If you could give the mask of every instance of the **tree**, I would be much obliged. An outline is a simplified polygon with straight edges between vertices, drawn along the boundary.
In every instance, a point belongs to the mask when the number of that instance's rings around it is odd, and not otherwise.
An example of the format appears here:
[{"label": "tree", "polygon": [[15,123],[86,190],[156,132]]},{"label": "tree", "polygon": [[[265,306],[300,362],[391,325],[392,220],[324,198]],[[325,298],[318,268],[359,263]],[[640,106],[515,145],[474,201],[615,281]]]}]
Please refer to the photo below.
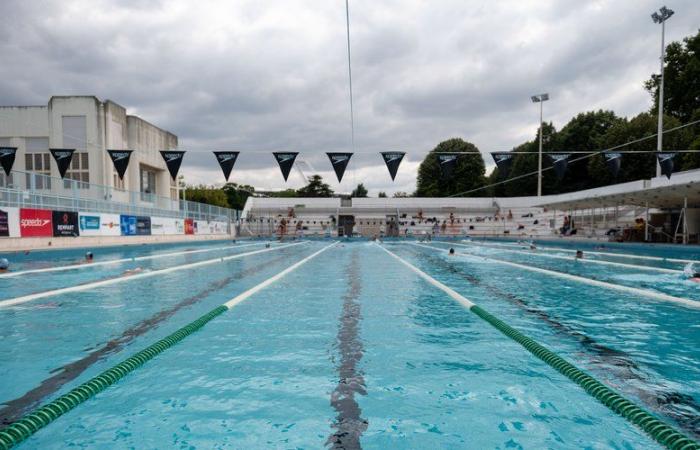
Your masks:
[{"label": "tree", "polygon": [[266,194],[270,197],[275,198],[291,198],[299,196],[297,190],[290,188],[289,188],[284,190],[273,192],[269,192]]},{"label": "tree", "polygon": [[393,194],[393,198],[408,198],[412,196],[408,193],[400,191],[398,191]]},{"label": "tree", "polygon": [[378,198],[387,198],[387,196],[386,192],[380,191],[378,194]]},{"label": "tree", "polygon": [[254,187],[247,185],[239,185],[236,183],[231,182],[224,185],[222,189],[226,196],[229,204],[231,208],[239,210],[243,209],[248,197],[254,194],[255,190]]},{"label": "tree", "polygon": [[[440,143],[427,155],[420,165],[418,171],[416,197],[445,197],[484,186],[484,180],[485,168],[483,159],[477,147],[471,143],[465,141],[460,138],[453,138]],[[438,153],[465,153],[458,157],[456,166],[451,177],[447,178],[442,177],[438,159]],[[485,195],[484,191],[473,194],[472,196],[480,196]]]},{"label": "tree", "polygon": [[364,198],[368,197],[368,192],[366,188],[364,187],[363,183],[360,183],[353,192],[352,190],[351,197],[360,198]]},{"label": "tree", "polygon": [[299,197],[332,197],[334,193],[328,184],[324,183],[320,175],[314,175],[308,178],[308,184],[296,192]]},{"label": "tree", "polygon": [[219,188],[202,185],[198,185],[196,186],[186,186],[184,189],[180,190],[180,198],[190,201],[228,208],[230,207],[226,194]]},{"label": "tree", "polygon": [[[514,180],[505,184],[504,189],[506,196],[525,196],[537,194],[537,182],[539,139],[539,129],[534,140],[522,144],[511,150],[516,154],[507,177]],[[562,149],[558,144],[556,130],[551,123],[544,123],[542,127],[543,145],[543,153]],[[556,177],[552,170],[543,171],[543,194],[555,193],[559,189]],[[543,170],[551,165],[551,160],[544,154],[542,164]]]}]

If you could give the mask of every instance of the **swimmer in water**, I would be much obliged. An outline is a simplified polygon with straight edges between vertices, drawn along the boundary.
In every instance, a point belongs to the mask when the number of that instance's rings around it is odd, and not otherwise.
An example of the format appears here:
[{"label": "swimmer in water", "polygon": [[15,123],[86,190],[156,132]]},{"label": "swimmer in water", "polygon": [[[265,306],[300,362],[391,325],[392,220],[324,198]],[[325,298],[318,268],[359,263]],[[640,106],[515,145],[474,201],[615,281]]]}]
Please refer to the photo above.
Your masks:
[{"label": "swimmer in water", "polygon": [[0,273],[4,273],[9,271],[9,261],[5,258],[0,258]]},{"label": "swimmer in water", "polygon": [[584,257],[583,251],[577,249],[575,257],[577,259],[583,259]]},{"label": "swimmer in water", "polygon": [[92,252],[88,251],[87,253],[86,251],[85,258],[86,262],[88,262],[89,263],[93,261],[94,257],[94,256]]},{"label": "swimmer in water", "polygon": [[135,267],[137,268],[127,270],[123,272],[122,276],[130,276],[141,272],[144,270],[140,267]]},{"label": "swimmer in water", "polygon": [[455,251],[454,248],[450,248],[449,251],[448,255],[450,256],[454,256],[455,255]]},{"label": "swimmer in water", "polygon": [[700,283],[700,271],[695,267],[694,263],[691,262],[686,265],[683,270],[684,274],[688,280],[693,282]]}]

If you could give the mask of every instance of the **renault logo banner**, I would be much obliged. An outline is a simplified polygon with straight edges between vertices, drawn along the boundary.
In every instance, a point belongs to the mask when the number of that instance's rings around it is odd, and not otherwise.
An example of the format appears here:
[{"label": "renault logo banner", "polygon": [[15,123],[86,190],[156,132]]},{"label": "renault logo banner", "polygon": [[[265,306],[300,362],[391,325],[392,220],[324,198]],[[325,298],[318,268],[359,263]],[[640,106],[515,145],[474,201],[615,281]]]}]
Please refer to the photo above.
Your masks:
[{"label": "renault logo banner", "polygon": [[568,165],[568,159],[571,154],[552,153],[547,155],[552,159],[555,173],[558,180],[562,180],[566,172]]},{"label": "renault logo banner", "polygon": [[397,173],[399,167],[405,155],[405,152],[380,152],[383,158],[391,177],[392,181],[394,180]]},{"label": "renault logo banner", "polygon": [[611,153],[605,152],[607,153],[603,153],[607,166],[614,178],[617,178],[621,165],[622,153]]},{"label": "renault logo banner", "polygon": [[129,163],[130,157],[133,150],[107,150],[109,155],[112,160],[114,166],[120,179],[123,180],[124,175]]},{"label": "renault logo banner", "polygon": [[217,160],[224,174],[226,181],[228,182],[230,174],[233,168],[239,154],[239,152],[214,151]]},{"label": "renault logo banner", "polygon": [[0,147],[0,163],[6,174],[8,177],[10,174],[10,172],[14,163],[17,150],[17,147]]},{"label": "renault logo banner", "polygon": [[513,161],[514,154],[510,152],[492,152],[491,155],[494,160],[499,171],[499,176],[503,177],[507,176]]},{"label": "renault logo banner", "polygon": [[286,182],[292,167],[299,152],[272,152],[279,166],[285,181]]},{"label": "renault logo banner", "polygon": [[176,180],[185,152],[183,151],[165,150],[167,151],[160,151],[161,154],[165,162],[169,172],[173,180]]},{"label": "renault logo banner", "polygon": [[443,179],[450,178],[452,177],[455,167],[456,167],[458,155],[454,154],[438,154],[438,161],[441,173]]},{"label": "renault logo banner", "polygon": [[668,179],[670,179],[674,169],[674,160],[677,154],[676,152],[658,152],[657,157],[661,170],[662,174],[667,176]]},{"label": "renault logo banner", "polygon": [[339,182],[341,182],[345,171],[351,157],[352,157],[353,153],[327,153],[337,177]]},{"label": "renault logo banner", "polygon": [[62,179],[65,175],[65,174],[71,163],[72,157],[76,149],[49,149],[53,157],[57,164],[58,170]]}]

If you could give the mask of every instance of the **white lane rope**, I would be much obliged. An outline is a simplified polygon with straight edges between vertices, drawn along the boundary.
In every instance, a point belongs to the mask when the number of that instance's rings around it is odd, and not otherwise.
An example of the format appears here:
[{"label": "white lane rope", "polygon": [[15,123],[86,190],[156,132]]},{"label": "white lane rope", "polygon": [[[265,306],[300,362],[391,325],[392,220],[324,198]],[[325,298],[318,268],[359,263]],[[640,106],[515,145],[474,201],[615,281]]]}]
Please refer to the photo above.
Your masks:
[{"label": "white lane rope", "polygon": [[303,244],[307,242],[300,242],[298,243],[288,244],[224,257],[216,258],[188,264],[157,270],[137,273],[129,276],[124,276],[63,288],[56,289],[27,295],[3,300],[0,300],[0,308],[13,306],[35,300],[67,293],[83,291],[124,282],[156,276],[181,270],[196,268],[217,263],[282,249]]},{"label": "white lane rope", "polygon": [[[600,281],[584,277],[535,267],[503,260],[501,259],[467,253],[466,255],[476,259],[481,259],[494,262],[516,268],[530,271],[560,278],[581,283],[606,289],[614,290],[656,300],[674,303],[694,309],[700,309],[700,301],[696,301],[684,298],[638,288]],[[410,242],[408,244],[441,252],[446,252],[441,248]]]},{"label": "white lane rope", "polygon": [[86,268],[137,261],[156,259],[167,257],[218,251],[248,247],[256,245],[262,245],[263,242],[258,243],[239,245],[232,246],[232,245],[213,248],[194,250],[189,250],[137,257],[116,259],[110,260],[51,267],[36,269],[31,269],[20,271],[0,274],[0,278],[7,278],[20,276],[30,274],[74,270],[84,269]]},{"label": "white lane rope", "polygon": [[464,247],[474,248],[474,245],[481,247],[498,249],[506,252],[539,257],[569,261],[613,266],[641,270],[653,271],[671,274],[683,274],[683,270],[679,270],[632,264],[615,262],[595,259],[575,258],[558,255],[554,255],[538,252],[539,248],[531,251],[515,250],[511,248],[494,247],[489,245],[475,243],[471,245],[438,241],[434,241],[437,243],[452,245],[456,245]]}]

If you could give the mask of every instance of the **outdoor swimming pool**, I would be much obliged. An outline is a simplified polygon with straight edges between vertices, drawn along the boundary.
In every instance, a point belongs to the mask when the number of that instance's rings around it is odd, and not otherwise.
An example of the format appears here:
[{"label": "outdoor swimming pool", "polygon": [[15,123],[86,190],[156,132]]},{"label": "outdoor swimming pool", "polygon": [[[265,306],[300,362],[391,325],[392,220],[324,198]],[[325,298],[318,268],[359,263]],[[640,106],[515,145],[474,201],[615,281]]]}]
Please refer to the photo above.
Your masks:
[{"label": "outdoor swimming pool", "polygon": [[[195,245],[145,246],[93,250],[96,262],[66,270],[52,270],[79,261],[85,250],[40,252],[10,256],[15,273],[1,277],[0,321],[0,419],[8,425],[233,299],[207,323],[33,434],[19,448],[368,448],[582,448],[599,449],[662,448],[644,431],[619,415],[458,300],[467,299],[602,382],[692,439],[700,439],[700,285],[683,279],[684,262],[660,259],[700,260],[700,251],[675,248],[571,246],[540,242],[535,252],[513,242],[340,242],[321,240],[270,244],[261,241],[219,242]],[[585,261],[574,260],[572,248],[584,248]],[[652,257],[638,259],[606,253],[625,253]],[[458,255],[446,255],[451,246]]]}]

